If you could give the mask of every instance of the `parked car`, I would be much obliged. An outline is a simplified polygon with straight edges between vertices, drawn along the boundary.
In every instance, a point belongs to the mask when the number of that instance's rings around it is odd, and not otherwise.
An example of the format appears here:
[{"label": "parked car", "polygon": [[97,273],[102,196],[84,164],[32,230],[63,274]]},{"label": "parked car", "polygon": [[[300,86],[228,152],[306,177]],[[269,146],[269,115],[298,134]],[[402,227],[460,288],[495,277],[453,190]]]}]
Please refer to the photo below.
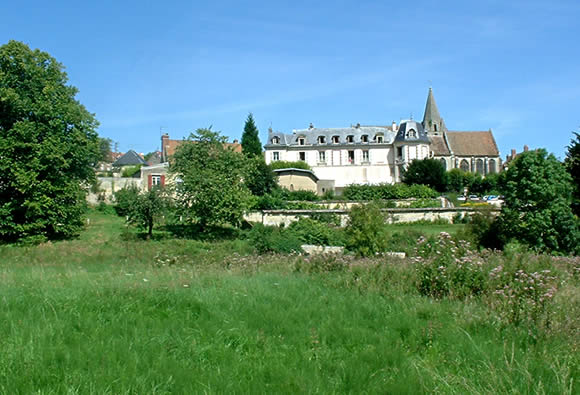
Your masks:
[{"label": "parked car", "polygon": [[466,196],[460,196],[456,198],[458,199],[456,200],[460,201],[464,201],[466,200]]},{"label": "parked car", "polygon": [[480,200],[478,196],[476,195],[469,195],[469,200],[478,201]]}]

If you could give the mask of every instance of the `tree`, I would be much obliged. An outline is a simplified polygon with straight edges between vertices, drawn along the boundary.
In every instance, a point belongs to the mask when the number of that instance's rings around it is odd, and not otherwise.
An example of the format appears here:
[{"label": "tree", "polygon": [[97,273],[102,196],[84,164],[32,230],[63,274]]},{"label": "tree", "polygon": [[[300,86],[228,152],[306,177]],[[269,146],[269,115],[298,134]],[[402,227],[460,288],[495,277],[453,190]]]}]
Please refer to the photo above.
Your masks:
[{"label": "tree", "polygon": [[244,154],[249,157],[262,156],[262,145],[259,138],[259,132],[255,124],[254,119],[252,113],[249,114],[245,123],[244,130],[241,140],[242,149]]},{"label": "tree", "polygon": [[177,193],[180,209],[186,219],[197,223],[203,227],[227,224],[240,225],[244,212],[251,204],[251,193],[243,181],[245,166],[245,157],[224,145],[227,140],[218,133],[207,129],[199,129],[192,133],[187,141],[179,146],[170,164],[170,171],[178,175],[182,182]]},{"label": "tree", "polygon": [[437,159],[425,159],[421,160],[415,160],[410,163],[409,166],[403,175],[403,182],[408,185],[417,184],[421,184],[426,185],[440,192],[445,192],[447,185],[447,175],[444,167]]},{"label": "tree", "polygon": [[31,49],[21,42],[12,41],[0,47],[0,239],[11,241],[28,238],[39,241],[48,238],[66,238],[76,235],[82,227],[86,192],[83,186],[91,184],[94,179],[94,166],[99,158],[99,142],[96,130],[98,124],[93,114],[89,113],[75,98],[78,89],[67,84],[68,80],[62,65],[47,53]]},{"label": "tree", "polygon": [[505,173],[504,188],[505,202],[499,218],[499,227],[505,242],[514,239],[523,243],[538,251],[547,252],[561,252],[566,253],[579,252],[580,239],[577,221],[573,216],[570,206],[572,195],[571,177],[566,171],[563,165],[552,154],[548,154],[544,149],[525,152],[517,156]]},{"label": "tree", "polygon": [[576,138],[571,140],[570,144],[567,148],[566,158],[564,163],[568,172],[572,178],[574,187],[572,208],[576,216],[580,216],[580,133],[574,132]]},{"label": "tree", "polygon": [[169,206],[169,199],[165,190],[159,187],[155,187],[148,191],[142,192],[135,186],[129,186],[118,191],[115,195],[116,204],[115,207],[116,212],[120,215],[126,216],[129,223],[147,231],[147,239],[151,238],[154,226],[162,217]]},{"label": "tree", "polygon": [[247,158],[247,165],[244,180],[246,185],[254,196],[262,196],[269,193],[277,187],[276,176],[271,167],[266,164],[263,157]]},{"label": "tree", "polygon": [[378,204],[374,203],[363,205],[355,205],[350,210],[348,223],[345,231],[347,239],[347,248],[361,256],[370,256],[384,251],[387,243],[387,236],[385,232],[385,218]]},{"label": "tree", "polygon": [[111,149],[113,141],[109,138],[99,138],[99,148],[100,152],[99,161],[110,163],[112,162],[112,153]]}]

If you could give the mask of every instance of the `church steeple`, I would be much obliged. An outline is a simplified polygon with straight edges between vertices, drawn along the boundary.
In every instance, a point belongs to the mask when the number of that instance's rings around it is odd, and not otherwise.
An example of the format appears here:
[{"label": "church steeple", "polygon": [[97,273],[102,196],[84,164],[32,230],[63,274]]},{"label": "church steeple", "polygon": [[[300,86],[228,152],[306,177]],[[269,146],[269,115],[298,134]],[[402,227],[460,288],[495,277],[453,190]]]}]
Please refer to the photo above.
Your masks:
[{"label": "church steeple", "polygon": [[422,124],[424,128],[430,135],[435,134],[442,134],[445,130],[445,125],[439,113],[434,97],[433,92],[430,86],[426,104],[425,111]]}]

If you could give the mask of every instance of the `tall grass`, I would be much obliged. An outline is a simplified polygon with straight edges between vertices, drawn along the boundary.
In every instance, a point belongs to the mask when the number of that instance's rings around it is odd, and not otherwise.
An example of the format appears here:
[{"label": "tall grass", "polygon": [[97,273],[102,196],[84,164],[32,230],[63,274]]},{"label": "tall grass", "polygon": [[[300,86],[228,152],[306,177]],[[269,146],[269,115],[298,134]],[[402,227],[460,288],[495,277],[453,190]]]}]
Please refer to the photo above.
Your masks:
[{"label": "tall grass", "polygon": [[[527,327],[507,325],[481,300],[432,299],[418,294],[414,266],[410,260],[358,259],[350,257],[254,256],[246,240],[207,242],[165,239],[147,242],[124,237],[122,220],[94,213],[89,227],[79,240],[29,247],[0,246],[0,393],[101,393],[282,392],[499,393],[577,393],[578,361],[578,338],[572,337],[577,323],[554,318],[559,324],[538,336],[530,336]],[[578,310],[578,280],[568,276],[559,306]],[[575,263],[560,261],[562,274]]]}]

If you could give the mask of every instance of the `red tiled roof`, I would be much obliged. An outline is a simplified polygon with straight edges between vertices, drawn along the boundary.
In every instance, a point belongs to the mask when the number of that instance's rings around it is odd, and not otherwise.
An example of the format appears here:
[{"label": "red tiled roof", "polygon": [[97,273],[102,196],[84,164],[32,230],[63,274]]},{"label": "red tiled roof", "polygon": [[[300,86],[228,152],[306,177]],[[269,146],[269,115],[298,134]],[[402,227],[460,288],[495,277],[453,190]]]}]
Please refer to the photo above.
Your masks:
[{"label": "red tiled roof", "polygon": [[456,156],[499,156],[499,151],[493,135],[491,131],[450,131],[446,133],[450,148]]},{"label": "red tiled roof", "polygon": [[[166,139],[162,140],[165,146],[162,149],[164,153],[168,158],[174,155],[176,150],[179,145],[188,140],[179,140]],[[235,152],[242,153],[242,147],[240,143],[224,143],[224,147],[232,149]]]}]

